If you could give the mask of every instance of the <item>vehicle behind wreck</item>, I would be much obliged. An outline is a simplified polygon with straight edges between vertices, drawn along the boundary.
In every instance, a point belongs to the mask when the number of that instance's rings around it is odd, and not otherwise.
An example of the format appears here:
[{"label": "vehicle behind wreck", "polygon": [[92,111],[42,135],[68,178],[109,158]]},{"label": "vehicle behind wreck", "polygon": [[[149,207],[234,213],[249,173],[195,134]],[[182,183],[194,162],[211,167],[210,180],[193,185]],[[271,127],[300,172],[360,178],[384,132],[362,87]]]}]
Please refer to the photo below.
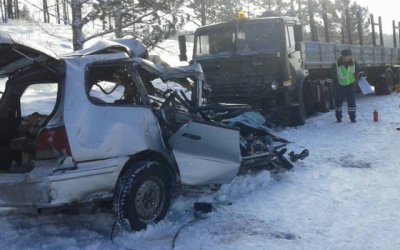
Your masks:
[{"label": "vehicle behind wreck", "polygon": [[[249,169],[268,169],[276,172],[293,168],[284,156],[287,141],[274,135],[260,124],[253,124],[246,120],[247,115],[240,116],[250,108],[242,104],[206,104],[208,90],[200,64],[177,68],[162,66],[152,62],[145,47],[140,43],[131,39],[110,41],[103,41],[87,49],[59,57],[50,52],[4,33],[0,33],[0,77],[8,77],[5,90],[0,100],[0,206],[9,207],[28,206],[40,208],[48,208],[107,201],[113,201],[113,208],[116,219],[125,230],[134,231],[146,228],[147,224],[160,221],[166,216],[174,189],[206,188],[216,191],[221,184],[230,183],[235,177]],[[39,86],[44,95],[51,94],[52,109],[43,109],[44,105],[34,106],[44,100],[33,99],[25,104],[21,100],[31,89]],[[173,86],[175,90],[158,88],[164,85]],[[178,91],[185,88],[189,92]],[[23,107],[31,107],[23,112]]]}]

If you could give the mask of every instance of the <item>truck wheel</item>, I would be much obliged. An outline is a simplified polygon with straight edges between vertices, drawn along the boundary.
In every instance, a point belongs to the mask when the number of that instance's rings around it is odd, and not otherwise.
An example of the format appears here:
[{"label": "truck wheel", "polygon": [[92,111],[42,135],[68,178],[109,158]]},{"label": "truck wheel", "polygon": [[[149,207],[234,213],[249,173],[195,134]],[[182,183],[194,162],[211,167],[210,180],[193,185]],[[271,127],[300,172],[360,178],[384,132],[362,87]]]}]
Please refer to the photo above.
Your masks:
[{"label": "truck wheel", "polygon": [[328,86],[329,93],[330,99],[330,110],[334,110],[335,108],[335,94],[334,89],[332,85],[334,84],[330,83]]},{"label": "truck wheel", "polygon": [[291,114],[290,121],[291,119],[291,124],[294,126],[301,126],[305,124],[306,122],[307,113],[307,109],[305,103],[304,96],[302,93],[299,101],[299,105],[295,107],[293,107]]},{"label": "truck wheel", "polygon": [[383,79],[380,79],[379,83],[376,85],[375,86],[375,94],[378,95],[389,95],[392,93],[394,84],[394,80],[392,72],[389,70],[387,70]]},{"label": "truck wheel", "polygon": [[330,112],[331,106],[331,100],[328,87],[322,86],[322,90],[320,94],[320,101],[317,105],[318,112],[326,113]]},{"label": "truck wheel", "polygon": [[119,179],[116,186],[113,208],[115,217],[120,226],[127,231],[139,231],[145,229],[149,223],[156,223],[160,221],[165,217],[170,205],[172,194],[172,185],[170,176],[166,168],[155,162],[140,162],[133,165],[126,170]]},{"label": "truck wheel", "polygon": [[392,72],[389,70],[387,70],[385,76],[385,78],[383,80],[382,91],[383,95],[390,95],[392,93],[394,84],[394,80]]}]

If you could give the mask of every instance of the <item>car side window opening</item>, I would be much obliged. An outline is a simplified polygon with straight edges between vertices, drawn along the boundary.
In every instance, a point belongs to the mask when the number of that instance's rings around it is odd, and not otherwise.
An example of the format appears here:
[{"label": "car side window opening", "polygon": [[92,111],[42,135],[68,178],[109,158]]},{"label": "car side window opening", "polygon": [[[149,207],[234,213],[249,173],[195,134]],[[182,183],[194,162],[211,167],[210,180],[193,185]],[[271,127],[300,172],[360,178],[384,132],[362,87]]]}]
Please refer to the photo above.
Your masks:
[{"label": "car side window opening", "polygon": [[21,109],[21,116],[26,117],[34,113],[36,113],[47,116],[50,115],[54,108],[57,100],[58,84],[56,83],[48,83],[44,84],[34,84],[27,87],[22,95],[20,99]]},{"label": "car side window opening", "polygon": [[139,74],[146,90],[146,91],[150,98],[151,104],[152,102],[153,107],[159,107],[157,103],[161,105],[165,100],[172,92],[176,91],[181,95],[181,90],[190,101],[192,93],[192,88],[194,85],[194,81],[189,78],[183,78],[177,79],[163,80],[156,74],[150,72],[142,68],[139,69]]},{"label": "car side window opening", "polygon": [[86,81],[86,87],[90,101],[96,105],[119,106],[132,106],[143,105],[143,101],[139,91],[130,74],[123,66],[119,65],[112,67],[109,66],[105,67],[90,67],[88,77]]}]

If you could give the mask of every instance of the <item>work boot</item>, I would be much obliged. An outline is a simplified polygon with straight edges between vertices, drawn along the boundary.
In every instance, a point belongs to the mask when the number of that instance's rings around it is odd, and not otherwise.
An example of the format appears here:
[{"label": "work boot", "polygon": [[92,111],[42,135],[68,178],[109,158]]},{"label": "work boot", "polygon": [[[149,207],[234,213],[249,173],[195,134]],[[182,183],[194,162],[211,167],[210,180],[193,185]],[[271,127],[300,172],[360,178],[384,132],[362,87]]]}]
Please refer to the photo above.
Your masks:
[{"label": "work boot", "polygon": [[342,121],[342,119],[337,119],[337,123],[341,123]]},{"label": "work boot", "polygon": [[358,122],[354,119],[350,121],[352,122],[350,123],[356,123]]}]

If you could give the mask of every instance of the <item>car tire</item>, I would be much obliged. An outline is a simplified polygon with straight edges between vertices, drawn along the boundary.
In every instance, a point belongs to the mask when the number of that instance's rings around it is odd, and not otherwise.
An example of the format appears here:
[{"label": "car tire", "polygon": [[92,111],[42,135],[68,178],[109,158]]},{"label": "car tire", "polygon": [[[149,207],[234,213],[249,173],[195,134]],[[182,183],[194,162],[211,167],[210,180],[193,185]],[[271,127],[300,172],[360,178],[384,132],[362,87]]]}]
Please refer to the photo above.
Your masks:
[{"label": "car tire", "polygon": [[162,220],[165,216],[170,206],[173,190],[171,178],[168,170],[157,162],[139,162],[129,167],[120,177],[116,186],[113,207],[114,215],[116,220],[123,229],[130,232],[135,231],[140,231],[146,229],[147,225],[156,223]]}]

